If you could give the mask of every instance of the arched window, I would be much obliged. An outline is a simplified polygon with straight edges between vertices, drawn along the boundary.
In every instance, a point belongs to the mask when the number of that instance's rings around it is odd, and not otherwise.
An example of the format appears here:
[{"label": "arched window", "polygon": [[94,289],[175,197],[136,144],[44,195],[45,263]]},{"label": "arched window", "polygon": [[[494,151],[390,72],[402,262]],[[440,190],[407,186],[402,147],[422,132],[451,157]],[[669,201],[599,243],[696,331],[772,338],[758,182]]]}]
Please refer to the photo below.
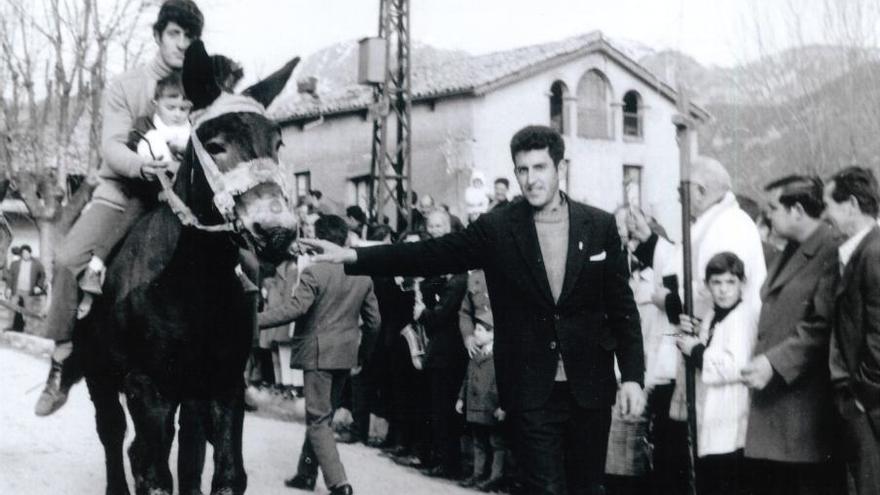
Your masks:
[{"label": "arched window", "polygon": [[626,136],[641,138],[643,136],[641,106],[641,98],[638,92],[634,90],[627,91],[623,98],[623,134]]},{"label": "arched window", "polygon": [[551,85],[550,96],[550,126],[561,134],[565,134],[566,123],[565,100],[568,94],[568,89],[564,82],[560,81],[556,81]]},{"label": "arched window", "polygon": [[580,79],[577,90],[577,107],[578,135],[585,138],[596,139],[608,139],[612,137],[612,126],[609,118],[611,90],[607,80],[603,74],[596,70],[589,70]]}]

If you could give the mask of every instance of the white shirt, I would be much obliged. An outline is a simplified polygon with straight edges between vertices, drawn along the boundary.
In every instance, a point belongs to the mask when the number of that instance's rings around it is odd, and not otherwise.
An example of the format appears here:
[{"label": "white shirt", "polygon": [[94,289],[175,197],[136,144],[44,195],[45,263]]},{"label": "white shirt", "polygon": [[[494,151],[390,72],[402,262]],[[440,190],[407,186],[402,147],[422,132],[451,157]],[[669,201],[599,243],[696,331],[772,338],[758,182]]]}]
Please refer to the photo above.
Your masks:
[{"label": "white shirt", "polygon": [[874,226],[873,224],[865,227],[852,236],[839,246],[838,250],[840,263],[842,268],[846,266],[851,258],[855,250],[862,241]]},{"label": "white shirt", "polygon": [[20,292],[30,292],[32,283],[31,276],[31,271],[32,261],[21,259],[18,274],[18,279],[16,283],[16,289]]}]

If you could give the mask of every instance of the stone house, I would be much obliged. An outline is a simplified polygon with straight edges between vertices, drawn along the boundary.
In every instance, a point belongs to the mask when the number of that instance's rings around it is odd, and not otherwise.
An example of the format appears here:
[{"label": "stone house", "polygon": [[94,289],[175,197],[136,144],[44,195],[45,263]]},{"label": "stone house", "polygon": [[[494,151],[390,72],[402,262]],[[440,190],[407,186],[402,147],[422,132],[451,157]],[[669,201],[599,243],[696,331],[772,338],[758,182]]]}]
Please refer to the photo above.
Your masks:
[{"label": "stone house", "polygon": [[[512,194],[518,194],[508,142],[517,129],[530,124],[548,124],[560,130],[567,142],[563,188],[576,199],[610,211],[624,204],[636,203],[659,220],[676,239],[680,230],[680,208],[677,194],[679,158],[672,118],[676,111],[676,91],[640,65],[599,31],[556,42],[476,56],[465,56],[435,64],[414,59],[412,71],[412,188],[420,194],[429,194],[463,217],[464,193],[473,169],[481,170],[490,184],[495,177],[509,178]],[[351,86],[318,93],[319,98],[303,96],[273,106],[273,115],[283,128],[282,160],[292,165],[291,180],[298,196],[311,187],[347,205],[367,205],[371,153],[370,88]],[[692,103],[690,113],[698,122],[710,119],[707,111]]]}]

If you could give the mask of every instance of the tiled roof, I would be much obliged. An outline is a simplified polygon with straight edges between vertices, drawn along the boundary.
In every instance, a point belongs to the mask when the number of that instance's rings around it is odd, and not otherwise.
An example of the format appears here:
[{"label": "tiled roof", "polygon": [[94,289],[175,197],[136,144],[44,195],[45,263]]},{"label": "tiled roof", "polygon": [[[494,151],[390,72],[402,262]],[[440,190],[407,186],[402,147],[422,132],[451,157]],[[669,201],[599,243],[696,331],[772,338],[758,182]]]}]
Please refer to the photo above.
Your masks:
[{"label": "tiled roof", "polygon": [[[462,94],[483,94],[500,86],[565,62],[570,57],[577,57],[593,51],[601,50],[671,99],[674,99],[675,91],[612,44],[597,30],[585,35],[569,38],[561,41],[529,46],[477,56],[467,56],[437,64],[419,65],[419,61],[413,61],[411,72],[413,102],[423,100]],[[372,88],[356,84],[330,93],[320,93],[320,100],[309,98],[296,99],[278,106],[273,112],[273,117],[280,122],[286,122],[333,114],[366,109],[372,102]],[[699,118],[708,119],[709,115],[702,109],[692,104],[692,112]]]}]

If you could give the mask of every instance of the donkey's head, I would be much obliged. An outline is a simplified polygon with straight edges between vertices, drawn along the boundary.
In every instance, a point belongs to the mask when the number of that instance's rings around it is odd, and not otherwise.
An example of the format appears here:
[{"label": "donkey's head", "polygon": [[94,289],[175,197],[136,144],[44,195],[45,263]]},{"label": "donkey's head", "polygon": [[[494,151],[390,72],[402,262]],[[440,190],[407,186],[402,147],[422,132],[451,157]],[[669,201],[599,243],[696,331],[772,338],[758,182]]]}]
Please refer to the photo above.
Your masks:
[{"label": "donkey's head", "polygon": [[282,144],[280,127],[266,115],[266,109],[284,87],[299,59],[294,59],[275,73],[238,94],[226,92],[216,76],[216,67],[201,41],[194,41],[187,50],[183,68],[183,82],[187,97],[193,102],[193,130],[189,149],[179,172],[175,188],[202,224],[232,222],[262,258],[277,259],[288,249],[296,234],[296,219],[286,193],[282,171],[278,161],[278,150]]}]

